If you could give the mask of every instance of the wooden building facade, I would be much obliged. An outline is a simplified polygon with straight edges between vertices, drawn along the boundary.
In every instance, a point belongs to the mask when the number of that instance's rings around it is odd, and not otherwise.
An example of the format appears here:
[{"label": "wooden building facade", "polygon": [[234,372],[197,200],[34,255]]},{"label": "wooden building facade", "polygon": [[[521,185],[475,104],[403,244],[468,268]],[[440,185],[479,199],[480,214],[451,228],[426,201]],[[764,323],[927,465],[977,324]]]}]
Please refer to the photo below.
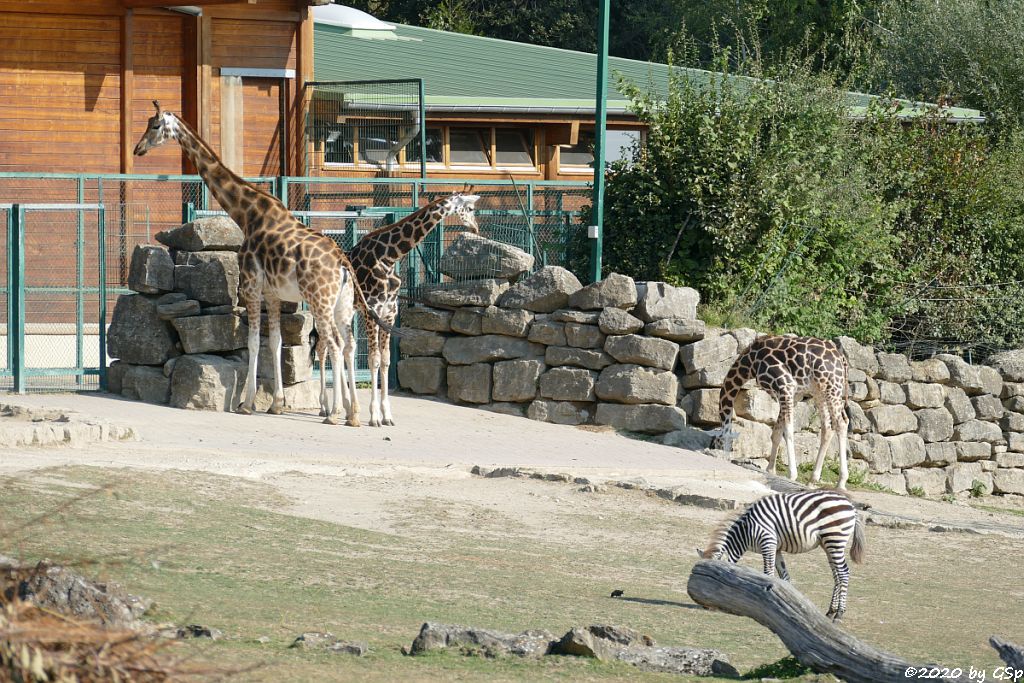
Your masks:
[{"label": "wooden building facade", "polygon": [[179,113],[201,133],[233,168],[247,176],[297,174],[305,118],[304,83],[312,78],[313,24],[309,5],[327,0],[196,0],[194,5],[169,7],[164,0],[0,0],[0,31],[5,49],[0,52],[0,171],[91,173],[187,173],[191,171],[176,145],[169,145],[141,158],[131,155],[157,99],[165,109]]}]

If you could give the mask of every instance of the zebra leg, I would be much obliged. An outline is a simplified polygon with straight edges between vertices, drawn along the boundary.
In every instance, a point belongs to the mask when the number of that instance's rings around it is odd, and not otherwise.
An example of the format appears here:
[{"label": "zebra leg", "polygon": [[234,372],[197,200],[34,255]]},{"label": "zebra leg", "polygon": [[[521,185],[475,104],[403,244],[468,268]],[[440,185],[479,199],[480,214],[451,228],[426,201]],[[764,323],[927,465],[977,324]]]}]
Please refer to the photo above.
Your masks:
[{"label": "zebra leg", "polygon": [[835,582],[830,608],[826,616],[836,622],[840,621],[845,613],[847,592],[850,572],[845,559],[845,544],[841,546],[831,546],[827,550]]},{"label": "zebra leg", "polygon": [[790,581],[790,576],[784,561],[783,554],[777,551],[776,554],[776,565],[778,574],[781,579],[786,581]]},{"label": "zebra leg", "polygon": [[764,567],[764,574],[770,576],[774,576],[776,569],[777,544],[765,541],[761,546],[761,552],[763,557]]}]

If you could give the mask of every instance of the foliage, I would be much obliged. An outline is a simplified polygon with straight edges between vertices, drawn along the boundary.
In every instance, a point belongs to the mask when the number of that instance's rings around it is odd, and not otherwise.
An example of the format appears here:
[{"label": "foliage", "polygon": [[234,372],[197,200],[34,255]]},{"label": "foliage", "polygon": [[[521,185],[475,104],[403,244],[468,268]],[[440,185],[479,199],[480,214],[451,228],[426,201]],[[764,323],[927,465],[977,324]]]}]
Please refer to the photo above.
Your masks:
[{"label": "foliage", "polygon": [[909,487],[908,492],[911,496],[918,497],[925,497],[926,494],[924,489],[919,486]]},{"label": "foliage", "polygon": [[619,86],[648,130],[644,146],[610,167],[605,198],[605,267],[610,271],[693,286],[702,292],[705,313],[722,322],[739,322],[761,329],[831,337],[842,333],[921,356],[950,348],[988,351],[1024,343],[1024,330],[1013,323],[1024,315],[1024,264],[1017,256],[1024,248],[1024,138],[971,125],[952,125],[935,109],[909,121],[899,116],[899,106],[887,98],[871,100],[863,117],[851,118],[847,95],[834,76],[815,72],[810,59],[782,67],[766,66],[755,44],[735,74],[729,48],[723,48],[713,74],[673,71],[667,98],[624,81]]},{"label": "foliage", "polygon": [[984,0],[946,0],[940,3],[903,0],[888,0],[878,13],[877,21],[867,33],[870,40],[868,53],[862,56],[864,71],[862,85],[875,91],[892,86],[904,97],[921,97],[934,102],[943,97],[963,106],[978,108],[999,119],[1005,119],[1017,125],[1024,123],[1024,55],[1019,48],[1021,37],[1024,33],[1024,0],[1004,0],[995,4]]},{"label": "foliage", "polygon": [[[892,493],[891,489],[870,481],[866,478],[869,471],[867,467],[859,467],[851,461],[849,463],[847,487],[853,489],[861,489]],[[821,483],[835,487],[839,479],[839,463],[837,458],[825,458],[821,475]],[[798,463],[798,481],[805,484],[810,482],[814,464],[810,462]]]},{"label": "foliage", "polygon": [[746,679],[761,680],[766,678],[773,679],[783,679],[796,678],[814,673],[812,669],[802,664],[794,656],[790,656],[771,663],[762,665],[755,668],[746,673],[742,678]]},{"label": "foliage", "polygon": [[971,486],[969,490],[970,495],[975,498],[984,496],[987,490],[986,484],[982,481],[977,479],[974,479]]}]

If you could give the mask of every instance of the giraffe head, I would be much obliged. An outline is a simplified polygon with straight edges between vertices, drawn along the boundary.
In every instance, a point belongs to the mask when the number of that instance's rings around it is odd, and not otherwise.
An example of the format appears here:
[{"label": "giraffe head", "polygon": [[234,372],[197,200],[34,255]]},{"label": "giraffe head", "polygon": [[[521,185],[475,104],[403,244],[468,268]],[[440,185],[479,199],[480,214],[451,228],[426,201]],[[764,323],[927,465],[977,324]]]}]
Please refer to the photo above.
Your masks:
[{"label": "giraffe head", "polygon": [[468,193],[464,190],[453,194],[442,202],[444,209],[447,214],[458,216],[469,231],[475,234],[479,234],[479,226],[476,219],[475,212],[475,203],[480,199],[479,195]]},{"label": "giraffe head", "polygon": [[178,121],[172,113],[162,111],[158,102],[154,100],[153,103],[156,109],[156,113],[148,119],[147,126],[141,138],[134,149],[134,155],[143,156],[151,149],[156,147],[171,139],[176,137],[178,130]]}]

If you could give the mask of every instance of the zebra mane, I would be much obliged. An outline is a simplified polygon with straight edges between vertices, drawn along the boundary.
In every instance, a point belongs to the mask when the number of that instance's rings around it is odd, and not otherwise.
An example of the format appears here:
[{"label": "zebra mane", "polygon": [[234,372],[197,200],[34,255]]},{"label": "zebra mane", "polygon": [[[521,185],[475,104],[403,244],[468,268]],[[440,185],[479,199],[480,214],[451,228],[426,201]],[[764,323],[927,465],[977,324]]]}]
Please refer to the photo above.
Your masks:
[{"label": "zebra mane", "polygon": [[746,514],[747,510],[733,513],[720,522],[711,535],[704,551],[704,557],[708,558],[723,547],[730,531],[737,522]]}]

